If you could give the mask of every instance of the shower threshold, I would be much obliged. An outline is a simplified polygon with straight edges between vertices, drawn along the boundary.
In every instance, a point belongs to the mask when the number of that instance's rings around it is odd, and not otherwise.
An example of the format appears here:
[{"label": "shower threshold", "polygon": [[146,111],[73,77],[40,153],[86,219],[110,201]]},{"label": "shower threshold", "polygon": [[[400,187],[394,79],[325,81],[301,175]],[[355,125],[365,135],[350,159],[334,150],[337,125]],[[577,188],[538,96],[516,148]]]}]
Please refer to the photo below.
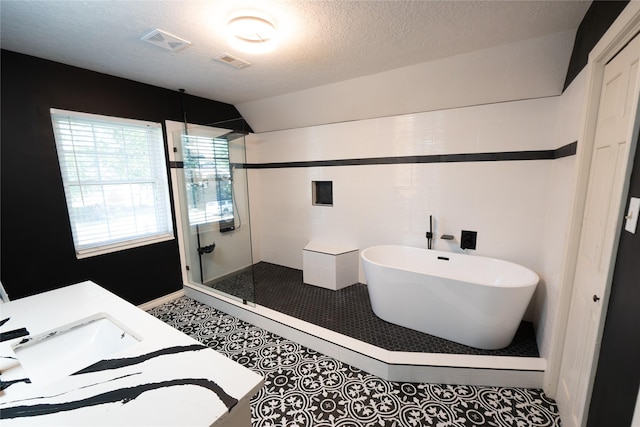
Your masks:
[{"label": "shower threshold", "polygon": [[296,341],[312,349],[336,358],[387,380],[459,384],[542,388],[546,361],[539,357],[532,325],[526,321],[522,323],[511,345],[501,350],[480,350],[389,323],[377,318],[371,309],[366,285],[358,284],[336,291],[303,284],[302,271],[260,261],[253,269],[255,306],[245,304],[214,291],[212,286],[224,292],[238,295],[249,291],[240,289],[245,281],[239,276],[230,281],[218,281],[208,286],[185,285],[185,295],[280,335]]}]

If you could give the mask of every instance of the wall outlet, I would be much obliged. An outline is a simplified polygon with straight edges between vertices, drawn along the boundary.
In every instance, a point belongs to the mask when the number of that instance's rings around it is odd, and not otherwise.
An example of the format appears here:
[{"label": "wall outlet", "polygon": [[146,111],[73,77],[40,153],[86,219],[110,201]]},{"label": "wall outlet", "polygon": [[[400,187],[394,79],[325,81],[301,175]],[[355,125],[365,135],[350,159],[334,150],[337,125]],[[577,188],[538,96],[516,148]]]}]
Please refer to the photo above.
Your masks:
[{"label": "wall outlet", "polygon": [[462,230],[461,235],[460,245],[461,249],[469,249],[476,250],[477,235],[477,231],[472,231]]},{"label": "wall outlet", "polygon": [[625,225],[625,230],[633,234],[635,234],[637,226],[638,219],[640,212],[640,198],[632,197],[629,203],[629,209],[627,215],[625,216],[626,220]]}]

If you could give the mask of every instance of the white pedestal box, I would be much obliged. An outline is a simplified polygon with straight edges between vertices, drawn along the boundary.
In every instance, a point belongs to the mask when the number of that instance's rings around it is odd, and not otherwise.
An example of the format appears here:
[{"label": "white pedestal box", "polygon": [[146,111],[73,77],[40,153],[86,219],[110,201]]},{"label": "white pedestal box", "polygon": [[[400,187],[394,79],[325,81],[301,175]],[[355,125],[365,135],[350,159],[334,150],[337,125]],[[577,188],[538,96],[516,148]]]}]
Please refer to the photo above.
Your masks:
[{"label": "white pedestal box", "polygon": [[303,282],[309,284],[329,289],[336,290],[358,283],[358,260],[359,253],[357,248],[350,247],[317,242],[309,242],[305,247],[303,251]]}]

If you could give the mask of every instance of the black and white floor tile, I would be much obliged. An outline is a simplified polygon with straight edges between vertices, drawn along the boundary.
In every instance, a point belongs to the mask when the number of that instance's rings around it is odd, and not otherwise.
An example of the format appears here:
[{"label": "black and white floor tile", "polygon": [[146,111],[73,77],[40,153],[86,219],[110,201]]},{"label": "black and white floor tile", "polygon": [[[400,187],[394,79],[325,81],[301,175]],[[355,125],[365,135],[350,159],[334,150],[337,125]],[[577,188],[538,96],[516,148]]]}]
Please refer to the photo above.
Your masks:
[{"label": "black and white floor tile", "polygon": [[265,377],[265,386],[251,401],[253,427],[331,427],[364,426],[396,427],[439,426],[514,426],[519,427],[560,426],[560,420],[556,404],[540,390],[531,389],[389,382],[252,325],[199,302],[183,297],[150,310],[149,313],[241,364]]}]

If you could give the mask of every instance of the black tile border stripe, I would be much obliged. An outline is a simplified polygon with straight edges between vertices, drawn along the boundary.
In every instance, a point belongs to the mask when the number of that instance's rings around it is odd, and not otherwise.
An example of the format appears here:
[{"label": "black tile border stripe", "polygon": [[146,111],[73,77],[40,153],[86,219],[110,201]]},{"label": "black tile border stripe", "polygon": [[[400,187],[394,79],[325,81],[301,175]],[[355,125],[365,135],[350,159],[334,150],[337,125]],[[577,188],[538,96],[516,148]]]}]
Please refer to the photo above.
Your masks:
[{"label": "black tile border stripe", "polygon": [[559,148],[555,150],[554,151],[554,159],[562,158],[564,157],[568,157],[576,154],[577,150],[577,145],[578,143],[579,142],[575,141],[571,143]]},{"label": "black tile border stripe", "polygon": [[263,169],[286,168],[315,167],[346,166],[377,165],[402,164],[433,163],[482,162],[489,161],[510,161],[533,160],[552,160],[575,155],[577,150],[577,140],[555,150],[541,150],[521,151],[453,154],[409,156],[351,159],[324,160],[264,163],[243,163],[234,164],[235,167],[247,169]]}]

